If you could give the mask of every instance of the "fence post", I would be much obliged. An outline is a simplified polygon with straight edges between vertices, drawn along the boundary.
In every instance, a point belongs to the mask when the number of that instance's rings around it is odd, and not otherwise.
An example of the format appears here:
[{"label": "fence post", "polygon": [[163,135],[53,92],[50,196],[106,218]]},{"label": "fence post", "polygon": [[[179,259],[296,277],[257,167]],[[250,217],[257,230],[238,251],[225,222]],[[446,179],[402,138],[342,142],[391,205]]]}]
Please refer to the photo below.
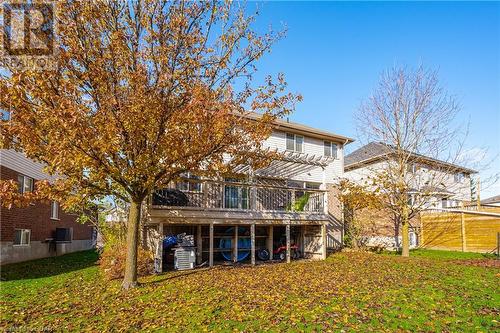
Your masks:
[{"label": "fence post", "polygon": [[497,232],[497,259],[500,259],[500,232]]},{"label": "fence post", "polygon": [[462,246],[462,252],[466,252],[466,242],[465,225],[465,216],[464,212],[461,212],[461,228]]}]

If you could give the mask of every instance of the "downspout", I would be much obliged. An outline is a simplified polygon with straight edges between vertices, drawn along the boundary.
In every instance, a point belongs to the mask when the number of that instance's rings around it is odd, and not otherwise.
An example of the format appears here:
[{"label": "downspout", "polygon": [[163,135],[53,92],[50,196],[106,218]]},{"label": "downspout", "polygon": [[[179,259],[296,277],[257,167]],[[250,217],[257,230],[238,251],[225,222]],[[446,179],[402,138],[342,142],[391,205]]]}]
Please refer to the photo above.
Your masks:
[{"label": "downspout", "polygon": [[[345,212],[344,205],[345,204],[341,203],[341,218],[342,226],[341,243],[340,245],[341,249],[344,245],[345,229]],[[349,141],[347,138],[342,147],[342,154],[343,154],[342,158],[343,169],[342,171],[344,176],[345,164],[344,155],[345,150],[345,146]]]}]

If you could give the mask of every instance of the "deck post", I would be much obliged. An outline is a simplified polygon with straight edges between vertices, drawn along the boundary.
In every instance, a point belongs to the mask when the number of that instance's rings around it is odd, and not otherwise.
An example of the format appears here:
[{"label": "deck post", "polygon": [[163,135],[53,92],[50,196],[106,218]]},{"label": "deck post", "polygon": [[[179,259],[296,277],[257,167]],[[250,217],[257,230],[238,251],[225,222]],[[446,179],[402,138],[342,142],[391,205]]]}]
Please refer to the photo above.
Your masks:
[{"label": "deck post", "polygon": [[[328,192],[323,192],[323,210],[324,214],[328,214]],[[322,170],[322,183],[321,188],[326,191],[327,190],[326,177],[326,168],[323,167]]]},{"label": "deck post", "polygon": [[196,240],[197,248],[197,263],[199,266],[202,262],[202,225],[198,225],[197,228],[197,242]]},{"label": "deck post", "polygon": [[273,245],[273,237],[274,239],[273,230],[273,225],[269,225],[268,229],[267,248],[269,252],[269,260],[273,260],[273,250],[274,252]]},{"label": "deck post", "polygon": [[234,226],[234,236],[232,244],[233,246],[233,262],[236,263],[237,263],[238,259],[238,225]]},{"label": "deck post", "polygon": [[213,259],[214,241],[214,225],[212,221],[209,226],[209,266],[212,267],[213,265]]},{"label": "deck post", "polygon": [[322,247],[322,258],[323,260],[326,259],[327,255],[327,246],[326,228],[326,223],[324,223],[321,225],[321,229]]},{"label": "deck post", "polygon": [[256,260],[255,257],[255,225],[253,222],[250,227],[251,241],[251,264],[254,265]]},{"label": "deck post", "polygon": [[252,168],[250,168],[250,174],[249,172],[250,178],[250,186],[249,191],[250,197],[249,204],[250,202],[249,209],[253,210],[257,210],[257,193],[255,185],[255,179],[254,172]]},{"label": "deck post", "polygon": [[290,224],[291,223],[287,222],[286,227],[286,262],[289,263],[290,263],[291,259],[291,252],[290,233]]},{"label": "deck post", "polygon": [[156,268],[158,273],[164,272],[163,271],[163,238],[164,236],[163,223],[158,224],[159,241],[157,242],[157,246],[158,246],[156,255],[157,257],[157,266]]}]

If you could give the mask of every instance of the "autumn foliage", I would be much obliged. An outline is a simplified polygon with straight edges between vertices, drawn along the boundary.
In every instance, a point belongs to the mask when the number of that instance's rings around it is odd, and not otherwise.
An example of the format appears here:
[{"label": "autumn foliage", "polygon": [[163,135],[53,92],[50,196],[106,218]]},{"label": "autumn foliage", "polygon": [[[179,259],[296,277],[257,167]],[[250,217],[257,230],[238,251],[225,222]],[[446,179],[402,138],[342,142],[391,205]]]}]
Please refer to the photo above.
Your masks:
[{"label": "autumn foliage", "polygon": [[[500,291],[498,268],[472,266],[459,259],[465,254],[479,264],[485,261],[480,254],[445,252],[447,259],[430,251],[417,250],[413,258],[404,258],[394,255],[381,255],[364,252],[340,252],[323,261],[297,261],[287,264],[259,265],[255,267],[227,267],[219,266],[209,270],[181,271],[141,278],[142,286],[131,292],[121,292],[119,281],[103,281],[88,254],[80,253],[2,268],[0,315],[0,329],[7,330],[12,327],[36,328],[41,326],[68,331],[153,331],[198,332],[210,331],[236,332],[497,332],[499,328],[499,299]],[[65,261],[73,260],[72,267],[65,267]],[[86,261],[86,268],[74,269]]]},{"label": "autumn foliage", "polygon": [[[124,277],[127,247],[125,242],[116,242],[118,243],[107,244],[100,256],[99,263],[102,272],[106,278],[110,280],[122,278]],[[153,273],[154,266],[153,257],[153,253],[140,247],[138,250],[137,265],[137,272],[138,276],[145,276]]]},{"label": "autumn foliage", "polygon": [[[250,29],[255,16],[248,16],[243,5],[226,2],[142,1],[57,1],[55,20],[59,21],[56,36],[57,51],[54,56],[55,70],[51,73],[12,68],[0,73],[0,108],[11,112],[11,121],[2,124],[2,138],[13,148],[23,150],[26,155],[47,165],[46,171],[58,178],[43,195],[55,197],[67,207],[111,195],[130,203],[126,277],[123,286],[127,288],[136,285],[135,265],[137,256],[139,222],[142,202],[148,195],[189,171],[201,176],[220,177],[231,173],[235,166],[245,164],[257,167],[267,163],[276,155],[263,149],[261,142],[270,135],[273,120],[292,111],[300,96],[286,92],[287,86],[283,76],[269,77],[259,85],[252,82],[257,62],[284,33],[271,31],[261,35]],[[7,205],[8,195],[2,194],[2,203]],[[256,113],[258,117],[248,117]]]},{"label": "autumn foliage", "polygon": [[363,235],[371,222],[364,219],[359,215],[365,210],[374,209],[379,210],[382,206],[381,202],[382,197],[377,190],[374,190],[364,185],[360,185],[346,179],[342,179],[338,182],[337,189],[338,187],[337,197],[343,206],[345,227],[344,245],[351,248],[361,248],[364,244],[363,239]]}]

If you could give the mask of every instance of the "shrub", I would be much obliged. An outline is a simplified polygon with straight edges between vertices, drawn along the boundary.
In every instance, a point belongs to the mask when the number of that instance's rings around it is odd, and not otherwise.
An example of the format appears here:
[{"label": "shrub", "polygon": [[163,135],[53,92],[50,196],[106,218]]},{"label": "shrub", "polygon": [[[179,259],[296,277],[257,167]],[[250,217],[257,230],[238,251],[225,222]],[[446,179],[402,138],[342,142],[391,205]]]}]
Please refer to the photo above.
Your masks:
[{"label": "shrub", "polygon": [[[104,274],[109,280],[123,278],[126,258],[126,242],[118,242],[113,244],[106,244],[101,255],[99,263]],[[154,269],[154,258],[152,252],[141,248],[138,248],[138,254],[137,271],[139,276],[145,276],[153,273]]]},{"label": "shrub", "polygon": [[[108,224],[100,228],[105,243],[100,257],[99,264],[101,269],[106,277],[111,280],[122,278],[124,277],[124,273],[127,248],[125,240],[126,236],[126,228],[125,224],[117,223],[112,224]],[[137,272],[139,276],[142,276],[152,274],[154,270],[154,256],[152,252],[139,247],[138,252]]]}]

